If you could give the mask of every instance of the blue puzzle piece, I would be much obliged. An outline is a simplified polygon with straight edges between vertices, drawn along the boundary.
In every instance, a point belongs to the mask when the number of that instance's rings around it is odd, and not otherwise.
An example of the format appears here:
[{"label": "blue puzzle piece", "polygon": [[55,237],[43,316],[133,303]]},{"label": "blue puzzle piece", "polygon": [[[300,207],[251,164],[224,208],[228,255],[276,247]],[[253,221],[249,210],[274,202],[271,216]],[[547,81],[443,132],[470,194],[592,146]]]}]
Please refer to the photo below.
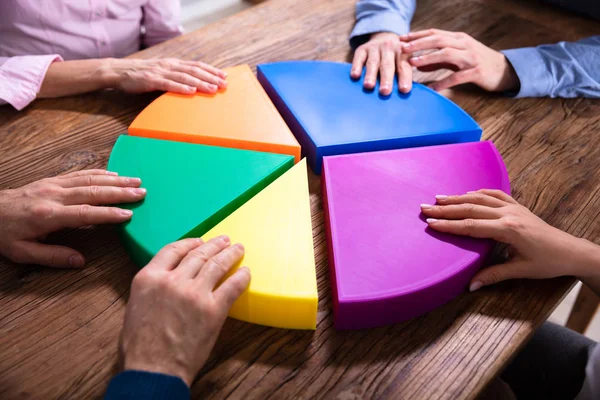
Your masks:
[{"label": "blue puzzle piece", "polygon": [[414,82],[412,91],[406,95],[399,92],[395,81],[392,94],[388,96],[379,95],[377,87],[374,91],[363,90],[364,73],[360,80],[351,80],[350,75],[350,64],[318,61],[291,61],[258,65],[258,79],[298,140],[314,172],[320,175],[323,156],[423,146],[480,141],[482,129],[465,111],[449,100],[423,85]]}]

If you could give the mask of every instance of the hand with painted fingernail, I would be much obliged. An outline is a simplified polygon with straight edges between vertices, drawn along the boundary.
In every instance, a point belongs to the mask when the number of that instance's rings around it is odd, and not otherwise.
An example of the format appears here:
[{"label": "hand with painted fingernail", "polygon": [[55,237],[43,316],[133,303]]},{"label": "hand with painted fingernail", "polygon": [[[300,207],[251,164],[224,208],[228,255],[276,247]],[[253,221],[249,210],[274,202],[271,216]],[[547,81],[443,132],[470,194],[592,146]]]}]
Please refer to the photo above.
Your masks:
[{"label": "hand with painted fingernail", "polygon": [[[422,71],[433,71],[441,69],[448,69],[455,72],[450,75],[430,85],[432,89],[439,91],[462,84],[469,83],[475,84],[487,91],[517,91],[520,85],[519,78],[507,58],[500,52],[486,46],[465,33],[459,32],[451,32],[435,29],[414,32],[401,36],[403,52],[416,54],[408,59],[411,65]],[[419,52],[427,52],[420,55],[415,55]]]},{"label": "hand with painted fingernail", "polygon": [[85,259],[80,252],[64,246],[44,244],[43,240],[48,234],[66,228],[75,228],[90,225],[126,222],[132,217],[132,211],[119,208],[110,205],[121,203],[130,203],[142,200],[145,196],[147,190],[140,188],[141,182],[138,178],[121,177],[114,173],[101,170],[84,170],[38,181],[19,188],[0,191],[0,255],[18,263],[30,263],[53,267],[77,268],[85,266]]},{"label": "hand with painted fingernail", "polygon": [[165,59],[108,59],[103,67],[104,74],[111,83],[107,85],[130,93],[141,93],[159,90],[177,93],[188,94],[197,92],[202,93],[212,94],[227,86],[227,74],[223,71],[200,61],[189,61],[171,58]]},{"label": "hand with painted fingernail", "polygon": [[421,211],[427,218],[428,227],[436,231],[477,238],[485,238],[508,244],[510,259],[505,263],[491,266],[480,271],[473,277],[470,286],[471,291],[506,280],[519,278],[540,279],[562,276],[577,276],[581,278],[587,275],[587,268],[593,268],[600,273],[600,265],[589,267],[595,263],[589,257],[595,255],[595,259],[600,259],[600,247],[588,241],[573,236],[551,226],[535,215],[504,192],[495,190],[481,190],[457,196],[438,195],[436,205],[422,204]]},{"label": "hand with painted fingernail", "polygon": [[401,43],[397,34],[388,32],[381,32],[372,34],[369,41],[357,48],[354,54],[351,70],[351,78],[358,79],[362,76],[363,69],[366,65],[366,71],[364,81],[364,87],[367,89],[374,89],[376,85],[378,74],[380,79],[379,93],[383,95],[391,95],[395,76],[397,74],[399,91],[403,93],[408,93],[412,88],[412,68],[408,61],[409,54],[404,54],[402,50]]},{"label": "hand with painted fingernail", "polygon": [[231,307],[247,287],[250,281],[250,271],[243,266],[225,279],[230,270],[241,261],[245,251],[241,244],[230,245],[230,239],[224,235],[204,242],[200,239],[185,239],[166,246],[134,277],[126,310],[121,340],[121,349],[124,369],[160,373],[181,378],[189,388],[197,374],[208,359]]}]

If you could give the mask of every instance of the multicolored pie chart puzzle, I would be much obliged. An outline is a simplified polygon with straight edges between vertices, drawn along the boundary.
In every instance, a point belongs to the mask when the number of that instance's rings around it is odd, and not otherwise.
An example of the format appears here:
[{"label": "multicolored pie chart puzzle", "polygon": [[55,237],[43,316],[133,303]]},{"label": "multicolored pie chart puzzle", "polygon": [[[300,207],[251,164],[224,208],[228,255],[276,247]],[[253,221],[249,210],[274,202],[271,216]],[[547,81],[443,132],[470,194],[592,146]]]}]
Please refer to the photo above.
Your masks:
[{"label": "multicolored pie chart puzzle", "polygon": [[258,79],[247,64],[228,69],[228,88],[213,95],[182,95],[167,93],[157,98],[134,119],[126,134],[119,137],[111,153],[108,168],[120,174],[140,177],[148,193],[144,201],[126,206],[135,211],[132,220],[122,225],[121,240],[133,260],[142,268],[164,245],[186,237],[212,238],[223,234],[244,245],[246,252],[241,264],[249,267],[253,276],[249,287],[228,313],[236,319],[272,327],[292,329],[316,329],[318,301],[307,166],[321,176],[335,325],[339,329],[360,329],[396,323],[430,311],[462,293],[476,270],[484,263],[493,245],[489,241],[457,237],[431,232],[420,213],[419,204],[433,201],[436,194],[454,194],[482,188],[499,189],[509,193],[509,181],[502,159],[491,142],[479,142],[482,131],[469,115],[449,100],[417,83],[409,95],[393,94],[387,97],[362,89],[362,80],[349,79],[350,64],[310,61],[291,61],[258,65]]}]

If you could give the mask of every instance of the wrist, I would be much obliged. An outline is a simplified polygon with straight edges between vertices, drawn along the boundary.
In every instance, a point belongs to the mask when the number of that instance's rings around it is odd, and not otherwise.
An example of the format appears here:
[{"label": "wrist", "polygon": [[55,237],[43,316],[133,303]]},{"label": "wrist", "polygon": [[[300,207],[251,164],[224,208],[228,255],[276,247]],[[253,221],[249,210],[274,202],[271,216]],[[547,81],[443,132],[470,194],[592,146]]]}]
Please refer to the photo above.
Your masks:
[{"label": "wrist", "polygon": [[510,92],[517,92],[520,87],[520,81],[518,76],[514,68],[510,62],[507,58],[503,53],[498,52],[500,60],[502,73],[499,86],[499,91]]},{"label": "wrist", "polygon": [[385,31],[381,32],[376,32],[371,34],[370,38],[371,40],[374,39],[384,37],[388,37],[399,38],[399,35],[393,32],[390,32]]},{"label": "wrist", "polygon": [[585,239],[577,238],[576,246],[574,249],[576,253],[575,262],[573,266],[573,275],[584,282],[591,280],[597,281],[600,277],[600,246],[597,245]]},{"label": "wrist", "polygon": [[178,377],[183,380],[188,387],[191,387],[194,377],[187,373],[184,367],[175,365],[169,365],[169,363],[161,362],[156,363],[133,360],[129,360],[125,358],[123,371],[140,371],[156,373]]},{"label": "wrist", "polygon": [[100,64],[96,72],[96,78],[102,88],[106,89],[111,88],[118,88],[120,84],[120,79],[119,66],[122,62],[122,60],[113,58],[100,59]]}]

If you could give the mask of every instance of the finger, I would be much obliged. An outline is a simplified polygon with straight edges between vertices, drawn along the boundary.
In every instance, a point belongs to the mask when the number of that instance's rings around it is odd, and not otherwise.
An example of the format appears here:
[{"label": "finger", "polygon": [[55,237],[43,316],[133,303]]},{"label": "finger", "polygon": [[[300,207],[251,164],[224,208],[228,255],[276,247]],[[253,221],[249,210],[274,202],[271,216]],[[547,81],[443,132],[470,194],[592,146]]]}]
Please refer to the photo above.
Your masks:
[{"label": "finger", "polygon": [[84,266],[85,260],[82,254],[68,247],[55,245],[49,245],[36,242],[23,241],[16,244],[10,255],[11,260],[19,263],[34,264],[51,267],[60,268],[80,268]]},{"label": "finger", "polygon": [[469,288],[471,292],[479,289],[482,287],[495,284],[506,280],[523,278],[527,278],[531,277],[531,267],[527,262],[520,260],[513,260],[506,263],[494,265],[480,270],[472,279]]},{"label": "finger", "polygon": [[76,176],[62,179],[57,183],[64,188],[66,188],[96,186],[131,187],[139,187],[141,184],[141,179],[137,178],[108,175],[84,175],[82,176]]},{"label": "finger", "polygon": [[398,75],[398,83],[400,92],[405,93],[409,93],[412,89],[412,69],[410,65],[407,60],[407,55],[398,52],[397,56],[397,62],[396,60]]},{"label": "finger", "polygon": [[115,224],[124,222],[129,220],[133,214],[132,210],[123,209],[116,207],[102,207],[87,205],[70,205],[68,206],[58,207],[51,212],[49,217],[52,222],[51,231],[67,228],[76,228],[89,225],[110,224]]},{"label": "finger", "polygon": [[475,78],[475,68],[464,70],[453,73],[449,76],[431,85],[431,88],[436,91],[440,91],[449,88],[462,84],[466,83],[473,82]]},{"label": "finger", "polygon": [[246,267],[243,267],[238,269],[235,273],[223,282],[217,289],[214,294],[217,301],[223,303],[227,309],[230,309],[235,302],[247,288],[250,282],[251,278],[250,270]]},{"label": "finger", "polygon": [[162,77],[178,83],[180,83],[188,86],[192,86],[197,88],[200,87],[203,82],[195,77],[186,73],[175,71],[168,71],[163,74]]},{"label": "finger", "polygon": [[100,169],[91,169],[87,170],[82,170],[76,171],[62,175],[57,176],[56,178],[63,179],[81,176],[92,175],[107,175],[116,176],[119,174],[118,173]]},{"label": "finger", "polygon": [[436,196],[437,203],[441,205],[460,204],[468,203],[472,204],[476,204],[489,207],[493,207],[497,208],[506,206],[507,204],[505,201],[500,199],[483,193],[474,192],[472,193],[468,193],[464,195],[454,196],[450,196],[440,195]]},{"label": "finger", "polygon": [[239,243],[232,246],[228,247],[221,251],[216,255],[210,258],[202,268],[199,273],[196,279],[206,290],[214,290],[217,285],[235,265],[241,261],[244,255],[244,247]]},{"label": "finger", "polygon": [[197,92],[208,93],[214,93],[218,90],[218,86],[209,82],[201,80],[191,75],[185,73],[179,72],[169,72],[164,75],[164,77],[171,80],[188,86],[192,86],[196,88]]},{"label": "finger", "polygon": [[162,77],[160,78],[154,78],[151,84],[152,90],[156,90],[175,93],[187,94],[191,94],[197,91],[197,87],[179,83]]},{"label": "finger", "polygon": [[169,244],[163,247],[153,258],[147,265],[145,269],[170,271],[176,268],[187,254],[194,249],[204,244],[203,240],[199,238],[187,238]]},{"label": "finger", "polygon": [[394,76],[396,71],[395,66],[395,49],[391,46],[384,44],[384,48],[382,54],[380,69],[380,85],[379,90],[380,94],[387,96],[387,95],[391,94],[393,85]]},{"label": "finger", "polygon": [[409,62],[413,66],[420,68],[437,65],[448,65],[448,64],[456,66],[458,70],[473,67],[466,62],[465,51],[449,48],[445,48],[434,52],[410,58]]},{"label": "finger", "polygon": [[179,65],[175,67],[175,71],[186,74],[206,83],[216,85],[219,87],[223,88],[227,86],[227,81],[216,75],[198,67],[191,66],[185,65]]},{"label": "finger", "polygon": [[[189,279],[195,278],[204,266],[212,258],[229,246],[231,240],[226,236],[220,236],[210,240],[203,245],[198,247],[189,253],[181,262],[177,267],[175,272],[184,278]],[[212,286],[209,290],[213,290]]]},{"label": "finger", "polygon": [[200,68],[214,75],[216,75],[222,78],[222,79],[226,79],[228,74],[224,71],[220,69],[208,64],[201,61],[183,61],[183,63],[191,66]]},{"label": "finger", "polygon": [[94,205],[104,205],[124,203],[130,203],[140,201],[146,196],[146,189],[142,188],[125,188],[105,186],[89,186],[85,187],[67,188],[61,194],[63,205],[70,205],[85,204]]},{"label": "finger", "polygon": [[464,220],[449,220],[428,218],[427,221],[429,227],[439,232],[448,233],[462,236],[466,236],[476,238],[483,238],[492,239],[501,242],[505,242],[505,233],[502,227],[502,223],[498,219],[494,220],[462,219]]},{"label": "finger", "polygon": [[368,52],[368,58],[366,62],[366,72],[364,80],[364,87],[368,89],[372,89],[375,87],[380,64],[380,52],[376,49],[370,49]]},{"label": "finger", "polygon": [[469,194],[475,193],[476,194],[480,194],[496,198],[505,202],[513,204],[519,204],[515,199],[503,191],[502,190],[486,189],[482,189],[474,192],[469,192]]},{"label": "finger", "polygon": [[402,44],[402,48],[405,53],[413,53],[419,51],[446,48],[464,49],[464,43],[459,39],[453,36],[436,34],[424,37],[413,41],[405,42]]},{"label": "finger", "polygon": [[355,51],[354,55],[351,70],[351,77],[354,79],[358,79],[361,77],[363,68],[365,63],[367,59],[367,52],[364,48],[360,47]]},{"label": "finger", "polygon": [[436,34],[441,35],[447,35],[451,33],[452,32],[437,29],[433,28],[430,29],[410,32],[404,35],[401,35],[401,40],[406,41],[410,41],[418,39],[429,36],[436,35]]},{"label": "finger", "polygon": [[488,207],[474,204],[467,203],[463,204],[440,206],[436,206],[422,203],[421,208],[423,214],[431,218],[442,219],[460,220],[467,219],[484,219],[489,220],[501,218],[502,214],[499,208]]}]

